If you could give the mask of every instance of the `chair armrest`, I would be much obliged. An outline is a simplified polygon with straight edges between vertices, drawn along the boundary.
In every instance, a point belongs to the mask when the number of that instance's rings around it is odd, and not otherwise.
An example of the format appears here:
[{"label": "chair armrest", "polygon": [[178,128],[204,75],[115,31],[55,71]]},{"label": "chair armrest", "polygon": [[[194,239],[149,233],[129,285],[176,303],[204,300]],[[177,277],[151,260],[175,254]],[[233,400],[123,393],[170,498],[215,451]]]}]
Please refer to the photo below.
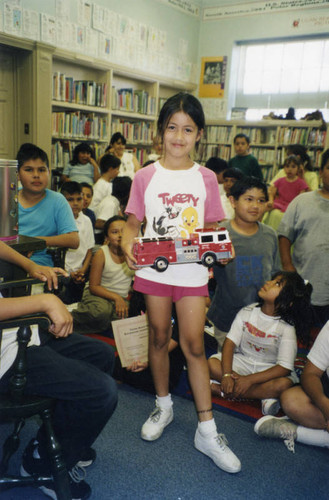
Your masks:
[{"label": "chair armrest", "polygon": [[48,330],[51,324],[50,318],[46,315],[41,313],[40,314],[36,313],[38,314],[17,317],[6,320],[0,321],[0,330],[11,328],[15,328],[15,327],[19,328],[22,326],[26,326],[37,325],[43,329]]}]

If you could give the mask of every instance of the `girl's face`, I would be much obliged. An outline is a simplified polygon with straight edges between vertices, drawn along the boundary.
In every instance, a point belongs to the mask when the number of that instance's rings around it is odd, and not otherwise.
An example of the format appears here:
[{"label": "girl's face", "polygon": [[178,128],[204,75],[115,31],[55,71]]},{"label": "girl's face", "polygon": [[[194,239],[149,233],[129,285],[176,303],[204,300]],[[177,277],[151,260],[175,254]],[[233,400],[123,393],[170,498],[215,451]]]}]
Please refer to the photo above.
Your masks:
[{"label": "girl's face", "polygon": [[83,209],[84,209],[88,208],[92,200],[92,196],[93,197],[91,189],[86,187],[82,187],[83,205]]},{"label": "girl's face", "polygon": [[197,141],[200,139],[203,131],[199,131],[197,126],[190,116],[182,111],[180,111],[173,114],[170,118],[166,127],[163,138],[163,142],[165,157],[170,156],[176,159],[188,156],[193,150]]},{"label": "girl's face", "polygon": [[232,177],[225,177],[223,180],[223,187],[226,194],[229,195],[232,187],[235,184],[236,180],[236,179]]},{"label": "girl's face", "polygon": [[113,149],[113,154],[118,157],[121,158],[125,150],[125,146],[122,142],[121,140],[118,141],[113,143],[112,147]]},{"label": "girl's face", "polygon": [[263,287],[259,290],[258,294],[261,299],[263,299],[264,302],[268,304],[273,304],[283,288],[285,283],[284,282],[281,275],[280,275],[275,278],[266,282]]},{"label": "girl's face", "polygon": [[91,156],[87,151],[82,151],[78,153],[78,160],[80,164],[84,165],[88,163],[89,163]]},{"label": "girl's face", "polygon": [[298,174],[299,168],[299,167],[295,162],[291,161],[289,163],[284,165],[284,169],[286,176],[288,180],[292,180],[296,178]]},{"label": "girl's face", "polygon": [[119,221],[112,222],[109,227],[108,229],[107,236],[107,243],[109,247],[115,249],[113,250],[118,250],[121,246],[121,242],[123,231],[126,223],[125,221],[117,220]]}]

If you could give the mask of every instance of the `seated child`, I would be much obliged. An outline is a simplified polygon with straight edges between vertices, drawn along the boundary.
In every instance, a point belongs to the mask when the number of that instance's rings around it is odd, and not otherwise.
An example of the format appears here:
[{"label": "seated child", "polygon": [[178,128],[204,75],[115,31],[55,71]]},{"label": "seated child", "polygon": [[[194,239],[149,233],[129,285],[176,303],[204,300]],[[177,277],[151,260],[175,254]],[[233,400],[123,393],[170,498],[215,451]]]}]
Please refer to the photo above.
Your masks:
[{"label": "seated child", "polygon": [[90,205],[93,197],[93,188],[90,184],[82,182],[83,183],[80,183],[82,189],[83,203],[83,213],[90,218],[93,228],[95,227],[96,220],[95,216],[94,211],[89,208]]},{"label": "seated child", "polygon": [[225,194],[223,184],[223,175],[224,171],[228,168],[228,166],[227,162],[223,159],[216,157],[210,157],[205,164],[205,166],[214,172],[217,178],[219,190],[221,196]]},{"label": "seated child", "polygon": [[[17,154],[18,168],[18,178],[22,185],[22,189],[18,192],[19,234],[35,237],[45,240],[47,247],[56,247],[77,249],[79,245],[79,238],[74,218],[70,207],[62,194],[47,189],[50,175],[48,157],[46,153],[38,147],[32,144],[23,144]],[[34,252],[31,258],[34,262],[44,265],[53,265],[52,257],[44,250]]]},{"label": "seated child", "polygon": [[284,214],[289,204],[295,197],[309,189],[305,180],[299,177],[299,170],[301,166],[301,161],[296,155],[290,155],[285,159],[284,166],[285,176],[276,180],[273,185],[269,187],[269,199],[267,207],[269,211],[264,216],[263,222],[277,230]]},{"label": "seated child", "polygon": [[295,272],[280,271],[258,291],[260,302],[245,307],[238,313],[224,342],[222,352],[214,355],[208,360],[210,376],[214,381],[212,385],[212,393],[227,398],[246,398],[262,400],[262,411],[264,415],[274,415],[279,411],[280,405],[279,398],[282,392],[298,382],[298,378],[294,370],[294,364],[297,352],[297,339],[304,342],[308,341],[310,326],[310,299],[312,287],[309,283],[305,284],[304,280]]},{"label": "seated child", "polygon": [[236,156],[229,160],[228,166],[231,167],[239,168],[245,176],[252,176],[256,177],[261,180],[263,180],[263,175],[260,167],[257,160],[253,155],[249,153],[250,141],[249,137],[242,133],[240,133],[235,136],[234,141],[234,145]]},{"label": "seated child", "polygon": [[105,244],[98,250],[94,256],[91,264],[89,285],[84,291],[82,300],[79,304],[77,309],[72,312],[74,323],[74,331],[80,333],[98,333],[109,334],[111,331],[111,321],[127,317],[129,305],[128,298],[134,273],[127,265],[121,248],[121,241],[123,229],[126,223],[125,219],[120,216],[115,216],[106,221],[104,226]]},{"label": "seated child", "polygon": [[[117,356],[113,375],[114,379],[121,381],[136,388],[155,394],[155,389],[151,370],[148,363],[142,363],[137,361],[132,365],[125,368],[122,367],[119,356]],[[171,393],[179,382],[182,371],[186,362],[185,358],[179,345],[179,341],[178,322],[175,307],[173,305],[172,318],[172,334],[168,347],[170,367],[169,368],[169,389]],[[143,294],[134,290],[132,293],[129,306],[129,317],[137,316],[146,311],[146,307]]]},{"label": "seated child", "polygon": [[163,146],[161,138],[157,134],[153,139],[153,145],[152,152],[148,155],[148,159],[149,161],[154,162],[156,161],[162,156],[163,152]]},{"label": "seated child", "polygon": [[329,342],[329,322],[327,322],[318,335],[308,355],[308,359],[301,377],[301,384],[283,392],[281,396],[281,406],[287,417],[278,418],[266,416],[258,420],[254,429],[257,434],[263,437],[283,439],[289,451],[295,452],[294,445],[295,441],[305,444],[329,448]]},{"label": "seated child", "polygon": [[223,173],[223,182],[224,194],[221,195],[221,201],[225,214],[225,219],[233,219],[235,215],[234,209],[228,197],[231,195],[231,190],[232,186],[237,182],[235,181],[242,179],[244,175],[239,169],[232,167],[227,169]]},{"label": "seated child", "polygon": [[75,147],[73,151],[73,155],[72,159],[68,165],[64,167],[63,172],[61,179],[62,182],[72,181],[81,182],[86,182],[90,184],[94,184],[100,176],[99,169],[96,161],[93,156],[94,154],[92,149],[88,143],[80,143]]},{"label": "seated child", "polygon": [[105,196],[95,209],[96,222],[95,225],[95,237],[97,244],[103,244],[103,230],[105,222],[114,215],[123,215],[125,206],[126,206],[128,200],[132,182],[131,178],[127,176],[117,177],[113,180],[112,195]]},{"label": "seated child", "polygon": [[80,301],[82,297],[86,279],[88,276],[90,263],[92,256],[92,249],[95,244],[93,229],[90,219],[82,213],[83,202],[82,189],[79,183],[72,181],[63,184],[61,188],[61,192],[65,197],[71,207],[79,233],[80,243],[78,248],[74,250],[69,249],[66,253],[65,260],[65,269],[70,275],[70,280],[63,291],[60,296],[64,303],[69,304]]},{"label": "seated child", "polygon": [[98,180],[94,186],[94,192],[92,201],[90,205],[90,209],[94,211],[96,210],[99,204],[103,199],[103,198],[112,194],[112,181],[118,176],[121,162],[120,159],[110,154],[106,154],[101,158],[100,162],[100,166],[101,176]]}]

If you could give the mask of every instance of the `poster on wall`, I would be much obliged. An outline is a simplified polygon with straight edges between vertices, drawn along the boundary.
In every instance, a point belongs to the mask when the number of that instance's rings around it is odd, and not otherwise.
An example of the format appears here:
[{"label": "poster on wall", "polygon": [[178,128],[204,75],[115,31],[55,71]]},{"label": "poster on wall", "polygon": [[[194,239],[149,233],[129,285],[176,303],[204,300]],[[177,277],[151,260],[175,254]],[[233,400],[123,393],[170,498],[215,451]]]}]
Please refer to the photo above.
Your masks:
[{"label": "poster on wall", "polygon": [[206,57],[202,58],[201,63],[201,70],[199,90],[199,97],[224,98],[224,90],[226,74],[227,56],[221,56],[219,57]]}]

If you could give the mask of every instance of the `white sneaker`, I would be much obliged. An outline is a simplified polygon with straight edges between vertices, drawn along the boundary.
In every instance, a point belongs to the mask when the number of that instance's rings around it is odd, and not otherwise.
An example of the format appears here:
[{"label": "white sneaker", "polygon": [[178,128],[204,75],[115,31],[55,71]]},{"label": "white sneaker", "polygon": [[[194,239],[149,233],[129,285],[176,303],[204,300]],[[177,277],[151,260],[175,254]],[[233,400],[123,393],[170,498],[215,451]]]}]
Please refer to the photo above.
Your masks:
[{"label": "white sneaker", "polygon": [[160,408],[156,402],[156,406],[145,423],[143,425],[141,431],[141,438],[148,441],[153,441],[157,439],[162,435],[164,428],[172,422],[173,418],[173,407],[167,408]]},{"label": "white sneaker", "polygon": [[262,405],[262,414],[265,415],[270,415],[274,416],[279,412],[280,408],[280,403],[279,399],[271,398],[267,398],[269,399],[264,399],[261,401]]},{"label": "white sneaker", "polygon": [[217,466],[223,470],[230,473],[238,473],[241,469],[241,462],[237,457],[230,449],[227,445],[228,443],[224,434],[218,434],[217,431],[203,437],[198,428],[195,435],[194,444],[197,450],[203,453],[212,459]]},{"label": "white sneaker", "polygon": [[289,451],[294,453],[295,449],[294,445],[297,437],[297,425],[286,416],[280,418],[272,416],[264,416],[255,423],[254,430],[259,436],[270,438],[276,438],[283,439],[285,444]]}]

